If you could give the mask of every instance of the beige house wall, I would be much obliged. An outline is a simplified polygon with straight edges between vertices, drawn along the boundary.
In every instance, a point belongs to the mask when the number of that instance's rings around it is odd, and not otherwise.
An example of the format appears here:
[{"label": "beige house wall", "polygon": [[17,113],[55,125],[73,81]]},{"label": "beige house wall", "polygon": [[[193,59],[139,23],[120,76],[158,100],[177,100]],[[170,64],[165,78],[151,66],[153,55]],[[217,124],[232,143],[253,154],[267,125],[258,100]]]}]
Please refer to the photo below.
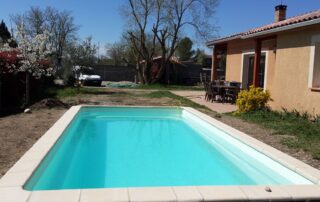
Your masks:
[{"label": "beige house wall", "polygon": [[[243,60],[244,54],[251,53],[255,52],[254,51],[254,40],[239,40],[228,43],[227,49],[226,72],[226,80],[229,81],[235,81],[242,82],[242,76]],[[266,59],[266,72],[267,76],[266,79],[265,84],[267,88],[272,85],[272,79],[273,79],[272,75],[274,74],[275,54],[273,50],[276,44],[276,42],[273,38],[273,40],[264,41],[262,44],[262,51],[267,53],[266,54],[267,58]],[[271,75],[270,77],[269,79],[269,75]]]},{"label": "beige house wall", "polygon": [[284,107],[290,110],[296,109],[302,112],[306,111],[312,114],[320,114],[320,92],[312,91],[308,86],[311,45],[312,36],[320,34],[320,24],[303,29],[278,34],[277,43],[277,49],[275,65],[275,70],[273,78],[273,84],[270,89],[271,95],[274,100],[270,104],[273,109],[280,110]]},{"label": "beige house wall", "polygon": [[226,80],[229,81],[234,81],[241,82],[241,78],[242,56],[242,52],[246,50],[253,50],[254,46],[254,41],[252,40],[242,41],[244,40],[238,40],[228,43],[227,47],[226,70]]},{"label": "beige house wall", "polygon": [[[309,68],[310,59],[311,41],[312,36],[320,33],[320,24],[299,29],[278,33],[276,39],[265,41],[262,44],[262,51],[267,51],[266,70],[266,75],[265,85],[266,89],[270,91],[273,101],[268,104],[275,110],[281,110],[285,108],[289,110],[293,110],[306,111],[312,114],[320,114],[320,92],[314,91],[308,88]],[[226,80],[231,81],[237,81],[242,82],[241,73],[242,73],[243,53],[248,52],[254,52],[254,40],[249,39],[247,40],[236,40],[228,42],[227,48],[226,75]]]}]

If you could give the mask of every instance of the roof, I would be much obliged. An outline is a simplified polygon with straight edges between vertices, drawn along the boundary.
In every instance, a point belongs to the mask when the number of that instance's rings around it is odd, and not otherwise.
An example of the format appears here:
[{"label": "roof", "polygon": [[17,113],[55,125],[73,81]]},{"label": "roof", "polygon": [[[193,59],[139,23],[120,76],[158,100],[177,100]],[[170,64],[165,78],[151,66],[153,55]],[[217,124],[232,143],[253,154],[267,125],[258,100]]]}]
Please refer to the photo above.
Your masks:
[{"label": "roof", "polygon": [[[305,23],[307,22],[311,22],[312,21],[316,23],[320,23],[320,14],[320,10],[316,10],[311,12],[292,17],[289,18],[285,20],[269,24],[249,30],[245,32],[239,33],[229,36],[221,38],[207,42],[207,45],[210,46],[228,41],[241,38],[248,38],[261,34],[261,35],[269,31],[268,33],[272,32],[270,31],[276,31],[274,32],[280,31],[280,28],[292,28],[309,25]],[[293,26],[293,25],[297,25],[298,26]]]}]

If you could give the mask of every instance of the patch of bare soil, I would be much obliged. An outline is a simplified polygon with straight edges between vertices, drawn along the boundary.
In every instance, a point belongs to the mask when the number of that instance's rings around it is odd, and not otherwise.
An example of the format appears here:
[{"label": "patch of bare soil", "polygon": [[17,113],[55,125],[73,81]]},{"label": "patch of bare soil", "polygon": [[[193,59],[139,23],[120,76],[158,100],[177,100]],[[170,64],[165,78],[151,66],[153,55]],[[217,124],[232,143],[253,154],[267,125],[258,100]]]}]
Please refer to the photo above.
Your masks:
[{"label": "patch of bare soil", "polygon": [[5,174],[5,173],[32,145],[47,131],[66,110],[67,109],[56,108],[50,109],[46,109],[32,110],[32,113],[22,113],[14,115],[4,117],[0,118],[0,177]]},{"label": "patch of bare soil", "polygon": [[37,110],[47,108],[64,108],[66,109],[70,107],[69,105],[57,99],[51,98],[47,98],[45,99],[44,99],[34,104],[29,108],[32,110]]}]

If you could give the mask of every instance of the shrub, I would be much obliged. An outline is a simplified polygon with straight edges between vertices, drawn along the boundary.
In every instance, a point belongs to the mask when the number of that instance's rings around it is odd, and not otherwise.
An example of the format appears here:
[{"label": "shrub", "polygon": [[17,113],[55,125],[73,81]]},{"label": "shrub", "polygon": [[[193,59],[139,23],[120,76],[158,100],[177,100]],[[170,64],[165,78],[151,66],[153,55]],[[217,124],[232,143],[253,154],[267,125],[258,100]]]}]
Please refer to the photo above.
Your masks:
[{"label": "shrub", "polygon": [[237,107],[238,105],[238,109],[237,113],[243,113],[261,109],[263,109],[267,108],[267,102],[271,100],[270,94],[268,91],[264,91],[263,89],[258,87],[250,86],[249,90],[242,90],[239,94],[236,103]]}]

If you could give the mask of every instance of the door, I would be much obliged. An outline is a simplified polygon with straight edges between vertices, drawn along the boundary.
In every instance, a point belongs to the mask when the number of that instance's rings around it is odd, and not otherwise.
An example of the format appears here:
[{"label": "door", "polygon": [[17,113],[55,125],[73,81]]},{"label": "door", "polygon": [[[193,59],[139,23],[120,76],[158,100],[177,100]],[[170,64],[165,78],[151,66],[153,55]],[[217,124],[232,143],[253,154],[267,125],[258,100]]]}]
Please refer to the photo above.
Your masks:
[{"label": "door", "polygon": [[[260,68],[258,74],[258,86],[262,88],[264,87],[265,68],[265,59],[266,59],[265,55],[261,55],[260,64]],[[254,56],[249,56],[248,67],[248,80],[246,88],[247,88],[248,90],[249,86],[253,85],[254,69]]]},{"label": "door", "polygon": [[247,89],[249,89],[250,86],[253,85],[253,80],[254,64],[254,56],[250,56],[249,59],[248,75],[248,79],[247,86],[246,85]]}]

